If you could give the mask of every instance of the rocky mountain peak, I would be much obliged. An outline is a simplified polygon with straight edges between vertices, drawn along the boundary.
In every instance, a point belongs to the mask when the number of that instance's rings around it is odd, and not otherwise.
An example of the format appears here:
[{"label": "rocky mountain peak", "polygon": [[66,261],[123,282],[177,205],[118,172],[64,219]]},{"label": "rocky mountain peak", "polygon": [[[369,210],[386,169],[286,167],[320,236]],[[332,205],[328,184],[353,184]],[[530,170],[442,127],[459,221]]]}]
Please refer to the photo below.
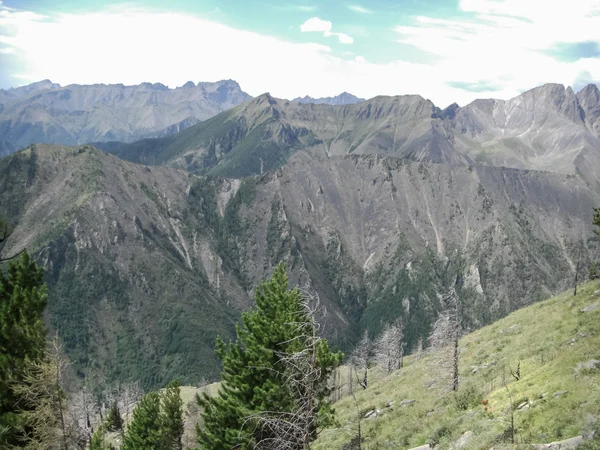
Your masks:
[{"label": "rocky mountain peak", "polygon": [[589,105],[591,104],[596,105],[600,105],[600,91],[595,84],[589,84],[581,90],[576,94],[578,99],[582,105]]},{"label": "rocky mountain peak", "polygon": [[191,89],[196,87],[196,84],[192,81],[188,81],[182,86],[181,87],[181,88],[186,89]]},{"label": "rocky mountain peak", "polygon": [[445,119],[450,119],[450,120],[454,119],[458,111],[460,110],[460,106],[456,103],[453,103],[447,107],[440,112],[440,118]]}]

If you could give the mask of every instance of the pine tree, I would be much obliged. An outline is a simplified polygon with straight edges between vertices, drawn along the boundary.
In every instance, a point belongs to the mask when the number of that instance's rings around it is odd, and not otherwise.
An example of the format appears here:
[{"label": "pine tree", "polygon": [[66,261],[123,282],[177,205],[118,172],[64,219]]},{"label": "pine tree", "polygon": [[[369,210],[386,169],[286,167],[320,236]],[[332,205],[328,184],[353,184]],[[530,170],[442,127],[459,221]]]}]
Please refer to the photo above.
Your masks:
[{"label": "pine tree", "polygon": [[133,411],[133,418],[127,429],[121,450],[163,450],[163,443],[161,429],[160,404],[160,395],[156,392],[149,392],[141,401]]},{"label": "pine tree", "polygon": [[[298,409],[292,390],[285,377],[286,367],[281,355],[297,353],[296,343],[299,331],[294,324],[305,323],[306,319],[298,289],[288,290],[288,281],[284,264],[279,264],[271,279],[262,283],[256,290],[255,299],[256,305],[252,310],[242,315],[242,324],[237,327],[238,340],[227,346],[222,340],[217,339],[217,353],[223,364],[221,389],[216,397],[197,397],[199,406],[203,408],[204,426],[197,429],[198,440],[201,449],[208,450],[252,449],[257,442],[262,442],[273,437],[268,428],[261,427],[258,420],[251,420],[266,411],[292,412]],[[323,400],[327,390],[320,388],[326,385],[327,377],[340,357],[331,358],[329,348],[325,341],[320,344],[319,365],[323,376],[318,380],[318,400]],[[330,410],[324,407],[318,411],[319,421],[329,420]]]},{"label": "pine tree", "polygon": [[0,429],[5,429],[0,446],[17,443],[16,429],[19,428],[16,405],[18,404],[18,399],[13,390],[10,383],[22,381],[27,364],[34,364],[42,362],[45,349],[45,331],[42,316],[46,303],[46,293],[43,281],[43,271],[24,251],[18,259],[8,265],[6,273],[0,270]]},{"label": "pine tree", "polygon": [[97,429],[92,436],[88,450],[115,450],[113,446],[106,442],[106,425],[102,423]]},{"label": "pine tree", "polygon": [[180,385],[178,381],[174,381],[168,384],[162,396],[161,427],[161,431],[165,444],[165,449],[172,450],[182,450],[182,437],[184,429],[183,412],[183,402],[180,393]]},{"label": "pine tree", "polygon": [[111,407],[107,414],[106,423],[109,431],[117,431],[123,429],[123,420],[119,409],[117,400],[116,399],[111,403]]}]

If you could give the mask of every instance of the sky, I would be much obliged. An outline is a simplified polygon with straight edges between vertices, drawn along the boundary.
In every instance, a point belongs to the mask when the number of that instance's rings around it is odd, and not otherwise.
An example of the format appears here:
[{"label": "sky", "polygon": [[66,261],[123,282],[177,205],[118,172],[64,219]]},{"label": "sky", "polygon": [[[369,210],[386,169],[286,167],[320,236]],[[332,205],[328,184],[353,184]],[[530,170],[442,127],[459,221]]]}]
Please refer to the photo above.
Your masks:
[{"label": "sky", "polygon": [[442,108],[454,102],[463,105],[477,98],[510,98],[541,84],[555,82],[578,89],[600,81],[600,0],[398,0],[190,0],[148,1],[0,0],[0,88],[14,87],[45,79],[64,85],[72,84],[160,82],[172,88],[191,82],[235,79],[243,90],[254,96],[267,92],[276,97],[289,99],[299,96],[333,96],[345,91],[367,98],[382,95],[420,94]]}]

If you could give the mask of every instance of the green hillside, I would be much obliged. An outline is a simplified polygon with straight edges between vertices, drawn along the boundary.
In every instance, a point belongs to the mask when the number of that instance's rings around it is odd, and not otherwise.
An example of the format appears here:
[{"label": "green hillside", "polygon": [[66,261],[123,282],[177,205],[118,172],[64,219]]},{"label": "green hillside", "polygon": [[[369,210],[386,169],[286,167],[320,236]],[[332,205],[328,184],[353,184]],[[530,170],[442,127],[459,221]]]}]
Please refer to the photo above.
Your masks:
[{"label": "green hillside", "polygon": [[[513,313],[505,318],[466,336],[460,340],[460,364],[461,386],[457,394],[448,392],[449,383],[444,383],[437,363],[440,355],[424,353],[420,359],[415,355],[406,358],[404,368],[387,376],[373,369],[372,380],[367,390],[355,387],[356,405],[345,384],[341,387],[344,397],[335,405],[339,426],[322,433],[314,449],[359,448],[346,446],[357,433],[357,406],[361,419],[363,449],[398,449],[411,448],[430,443],[438,443],[442,449],[456,443],[462,437],[462,449],[488,449],[510,443],[510,395],[512,399],[517,444],[549,443],[584,434],[597,427],[600,416],[600,361],[594,369],[580,364],[600,359],[600,282],[591,282],[580,288],[577,297],[570,291]],[[516,372],[520,360],[521,379],[516,382],[509,370]],[[403,407],[399,406],[403,400],[416,400],[413,404]],[[367,412],[381,410],[375,417],[364,418]],[[488,412],[483,412],[482,399],[488,399]],[[345,367],[340,375],[344,382],[348,378]],[[594,448],[595,442],[588,442],[585,448]],[[387,402],[394,402],[394,406],[386,407]],[[593,311],[582,312],[586,307]]]}]

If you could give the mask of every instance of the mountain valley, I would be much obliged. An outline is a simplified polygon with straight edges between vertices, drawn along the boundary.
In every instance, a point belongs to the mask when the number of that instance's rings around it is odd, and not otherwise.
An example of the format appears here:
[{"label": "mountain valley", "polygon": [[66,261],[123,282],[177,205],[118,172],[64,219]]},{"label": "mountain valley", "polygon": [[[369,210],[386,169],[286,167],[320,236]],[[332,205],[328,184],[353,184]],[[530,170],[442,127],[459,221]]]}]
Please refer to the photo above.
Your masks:
[{"label": "mountain valley", "polygon": [[292,154],[283,168],[241,180],[216,177],[198,177],[180,169],[132,164],[89,146],[71,147],[37,145],[0,160],[0,201],[3,215],[10,218],[15,229],[4,249],[7,255],[26,247],[47,268],[50,325],[58,331],[79,373],[103,382],[140,378],[148,389],[179,375],[185,382],[216,376],[217,364],[211,349],[217,334],[230,337],[239,314],[252,304],[253,287],[280,261],[286,261],[292,282],[317,290],[328,312],[324,331],[336,345],[349,349],[364,327],[377,334],[390,317],[404,316],[408,349],[427,337],[432,321],[443,306],[438,295],[458,274],[462,279],[460,291],[468,311],[467,327],[474,329],[499,318],[517,308],[560,291],[572,283],[578,263],[583,267],[598,256],[598,245],[593,236],[591,215],[600,200],[598,190],[580,176],[477,165],[452,165],[373,155],[319,157],[303,151]]}]

